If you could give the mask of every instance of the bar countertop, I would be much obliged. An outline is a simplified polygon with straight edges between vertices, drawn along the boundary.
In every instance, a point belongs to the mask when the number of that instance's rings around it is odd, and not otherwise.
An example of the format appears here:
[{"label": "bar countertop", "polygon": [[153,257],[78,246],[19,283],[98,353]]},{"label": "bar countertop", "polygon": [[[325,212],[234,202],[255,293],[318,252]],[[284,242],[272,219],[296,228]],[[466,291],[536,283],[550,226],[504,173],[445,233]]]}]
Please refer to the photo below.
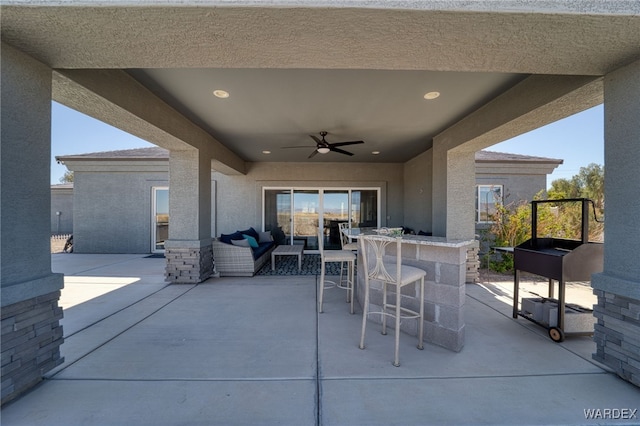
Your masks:
[{"label": "bar countertop", "polygon": [[[439,237],[419,235],[406,234],[402,236],[402,242],[405,243],[431,246],[435,246],[455,248],[465,247],[474,242],[474,240],[468,240],[448,239],[445,237]],[[357,228],[354,228],[345,232],[349,238],[356,239],[363,235],[368,236],[368,235],[375,236],[380,235],[373,230],[361,230]],[[389,235],[381,235],[385,237]]]}]

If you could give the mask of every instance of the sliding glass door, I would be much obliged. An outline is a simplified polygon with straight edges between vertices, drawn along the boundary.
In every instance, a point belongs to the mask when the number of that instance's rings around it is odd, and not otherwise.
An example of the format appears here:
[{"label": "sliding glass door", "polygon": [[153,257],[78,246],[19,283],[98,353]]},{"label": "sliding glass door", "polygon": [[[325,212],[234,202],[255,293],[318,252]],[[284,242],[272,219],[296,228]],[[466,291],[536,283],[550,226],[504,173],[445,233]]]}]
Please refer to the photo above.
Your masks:
[{"label": "sliding glass door", "polygon": [[339,223],[349,223],[349,190],[325,190],[323,194],[323,222],[325,233],[324,246],[328,249],[341,249]]},{"label": "sliding glass door", "polygon": [[346,188],[319,189],[315,188],[264,188],[263,195],[263,207],[264,229],[271,231],[274,238],[278,244],[301,244],[305,246],[305,250],[313,251],[318,249],[317,230],[321,225],[324,229],[324,243],[326,249],[340,249],[339,223],[347,223],[350,228],[379,227],[378,211],[379,207],[379,188],[368,189]]},{"label": "sliding glass door", "polygon": [[292,201],[291,197],[292,191],[289,189],[266,189],[263,196],[264,200],[263,210],[264,216],[264,229],[271,232],[276,243],[280,245],[289,244],[291,240],[292,214]]},{"label": "sliding glass door", "polygon": [[351,193],[351,228],[375,228],[379,227],[378,208],[378,190],[353,190]]},{"label": "sliding glass door", "polygon": [[318,250],[317,236],[320,213],[320,196],[318,190],[293,190],[293,226],[292,230],[293,244],[301,244],[305,246],[305,250]]}]

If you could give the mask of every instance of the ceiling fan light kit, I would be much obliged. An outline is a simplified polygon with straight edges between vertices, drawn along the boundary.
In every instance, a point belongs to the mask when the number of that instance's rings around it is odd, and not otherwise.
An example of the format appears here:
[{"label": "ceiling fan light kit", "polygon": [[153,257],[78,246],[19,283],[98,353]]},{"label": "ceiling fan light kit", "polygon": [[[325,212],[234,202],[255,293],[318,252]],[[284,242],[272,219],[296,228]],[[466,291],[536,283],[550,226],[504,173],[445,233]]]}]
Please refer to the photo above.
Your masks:
[{"label": "ceiling fan light kit", "polygon": [[[316,146],[314,150],[309,156],[308,158],[312,158],[314,156],[318,153],[322,154],[326,154],[332,151],[338,153],[345,155],[351,156],[355,155],[353,153],[343,150],[337,147],[343,146],[359,144],[363,144],[365,141],[351,141],[334,143],[330,143],[325,140],[325,136],[328,134],[325,130],[320,132],[321,139],[314,135],[308,135],[316,142]],[[289,147],[283,147],[284,149],[293,148],[308,148],[308,146],[293,146]]]}]

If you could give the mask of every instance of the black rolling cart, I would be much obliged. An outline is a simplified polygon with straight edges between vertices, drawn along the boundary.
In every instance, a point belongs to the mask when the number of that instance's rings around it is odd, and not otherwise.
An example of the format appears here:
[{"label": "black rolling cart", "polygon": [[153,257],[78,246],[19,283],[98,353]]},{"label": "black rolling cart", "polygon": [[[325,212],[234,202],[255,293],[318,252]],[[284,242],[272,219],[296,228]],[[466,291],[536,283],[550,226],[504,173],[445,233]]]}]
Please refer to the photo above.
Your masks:
[{"label": "black rolling cart", "polygon": [[[532,238],[514,248],[514,285],[513,318],[522,317],[547,328],[550,338],[556,342],[562,342],[567,335],[593,335],[593,310],[575,305],[570,305],[565,302],[565,283],[569,281],[590,281],[592,274],[603,271],[603,244],[588,241],[588,217],[590,200],[585,198],[533,201],[531,220]],[[537,213],[538,205],[544,203],[582,203],[582,240],[573,240],[553,238],[537,238]],[[521,305],[522,309],[518,310],[520,274],[523,270],[549,279],[549,298],[523,299]],[[558,298],[554,298],[554,282],[558,281]]]}]

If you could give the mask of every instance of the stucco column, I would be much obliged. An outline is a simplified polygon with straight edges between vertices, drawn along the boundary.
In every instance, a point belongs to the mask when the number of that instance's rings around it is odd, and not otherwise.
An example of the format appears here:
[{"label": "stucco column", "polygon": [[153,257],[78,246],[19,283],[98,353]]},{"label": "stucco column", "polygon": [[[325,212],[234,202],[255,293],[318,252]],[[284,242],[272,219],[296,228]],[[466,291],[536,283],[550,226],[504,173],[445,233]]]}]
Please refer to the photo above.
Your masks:
[{"label": "stucco column", "polygon": [[604,269],[602,273],[593,275],[592,285],[599,302],[595,309],[597,320],[594,339],[597,344],[597,352],[593,355],[595,359],[615,369],[618,375],[640,387],[640,188],[640,98],[640,60],[609,74],[605,78],[605,188],[605,228]]},{"label": "stucco column", "polygon": [[166,271],[165,276],[167,280],[173,283],[197,283],[205,280],[210,277],[213,272],[213,260],[211,236],[211,157],[209,153],[195,148],[190,150],[170,151],[169,172],[169,238],[165,243]]},{"label": "stucco column", "polygon": [[63,275],[51,273],[50,234],[50,197],[51,69],[39,62],[2,42],[1,51],[1,136],[2,144],[0,189],[2,210],[0,225],[0,241],[2,325],[2,403],[9,401],[39,382],[43,374],[62,363],[59,347],[62,343],[62,328],[59,323],[63,310],[57,306],[63,284]]},{"label": "stucco column", "polygon": [[450,239],[457,239],[472,240],[475,236],[474,208],[475,168],[475,152],[448,149],[448,143],[434,139],[433,152],[433,170],[432,189],[433,199],[432,206],[433,236],[445,236]]}]

